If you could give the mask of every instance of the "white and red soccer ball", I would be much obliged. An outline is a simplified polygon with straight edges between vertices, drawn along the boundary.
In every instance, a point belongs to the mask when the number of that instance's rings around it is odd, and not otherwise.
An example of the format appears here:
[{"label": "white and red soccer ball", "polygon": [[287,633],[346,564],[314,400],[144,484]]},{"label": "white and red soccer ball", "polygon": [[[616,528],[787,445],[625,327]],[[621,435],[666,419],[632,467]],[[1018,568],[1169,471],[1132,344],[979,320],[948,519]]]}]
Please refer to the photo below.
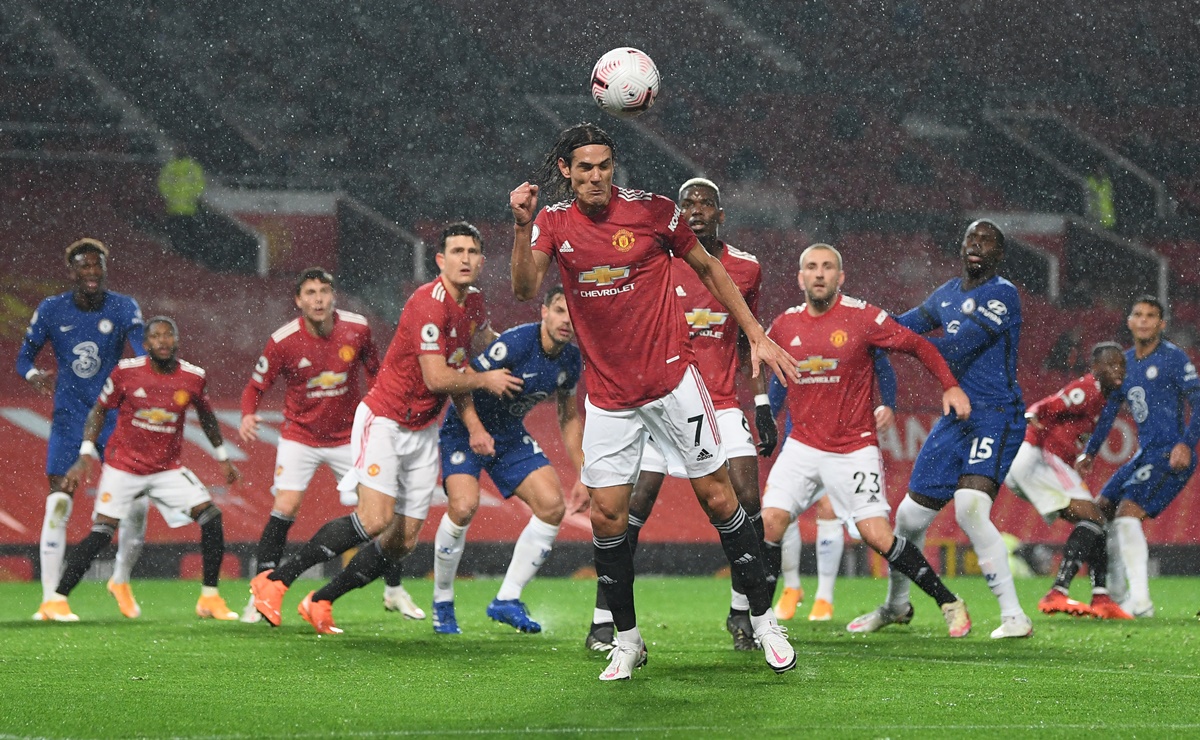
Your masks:
[{"label": "white and red soccer ball", "polygon": [[599,107],[606,112],[619,118],[632,118],[647,110],[653,105],[660,86],[660,75],[652,59],[642,51],[631,47],[620,47],[607,52],[596,62],[591,75],[591,93]]}]

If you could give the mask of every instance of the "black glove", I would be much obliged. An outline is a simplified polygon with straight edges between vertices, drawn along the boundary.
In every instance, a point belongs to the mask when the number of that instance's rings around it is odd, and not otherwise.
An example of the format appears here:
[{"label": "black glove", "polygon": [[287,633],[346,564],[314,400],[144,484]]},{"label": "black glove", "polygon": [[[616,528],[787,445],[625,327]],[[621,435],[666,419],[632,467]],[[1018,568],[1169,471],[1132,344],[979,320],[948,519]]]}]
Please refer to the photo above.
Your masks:
[{"label": "black glove", "polygon": [[758,446],[760,457],[771,457],[778,443],[778,433],[776,423],[768,404],[755,406],[755,424],[760,442]]}]

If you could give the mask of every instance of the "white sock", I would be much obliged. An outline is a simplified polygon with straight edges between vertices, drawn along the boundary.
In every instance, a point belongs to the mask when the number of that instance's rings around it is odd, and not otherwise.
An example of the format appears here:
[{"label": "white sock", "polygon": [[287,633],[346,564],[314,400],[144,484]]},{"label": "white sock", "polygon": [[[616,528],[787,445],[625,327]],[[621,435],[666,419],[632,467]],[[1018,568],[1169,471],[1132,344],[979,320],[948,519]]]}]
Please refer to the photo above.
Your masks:
[{"label": "white sock", "polygon": [[793,522],[785,528],[781,544],[781,570],[785,587],[798,590],[801,586],[800,573],[800,565],[802,545],[798,526]]},{"label": "white sock", "polygon": [[142,552],[145,540],[148,507],[150,503],[148,495],[133,500],[126,516],[121,520],[120,524],[118,544],[111,581],[115,583],[130,583],[132,571]]},{"label": "white sock", "polygon": [[554,541],[559,530],[559,526],[546,523],[536,517],[532,516],[516,542],[511,561],[496,598],[502,601],[519,599],[524,588],[536,574],[552,550]]},{"label": "white sock", "polygon": [[642,644],[643,640],[639,629],[635,626],[629,630],[617,631],[616,638],[618,642],[627,642],[637,644]]},{"label": "white sock", "polygon": [[43,590],[43,601],[49,601],[55,592],[61,578],[65,555],[66,535],[66,528],[72,509],[72,499],[67,493],[55,491],[46,498],[46,507],[40,541],[40,556],[41,578]]},{"label": "white sock", "polygon": [[999,602],[1002,617],[1017,616],[1023,614],[1016,592],[1015,585],[1008,562],[1008,550],[999,531],[990,518],[992,498],[982,491],[963,488],[955,491],[956,520],[971,542],[976,554],[979,566],[989,586]]},{"label": "white sock", "polygon": [[452,522],[448,514],[444,514],[438,527],[434,542],[434,579],[433,602],[454,601],[454,581],[464,548],[467,529],[469,525],[460,527]]},{"label": "white sock", "polygon": [[[925,507],[906,495],[898,506],[895,513],[895,535],[903,537],[912,545],[923,551],[926,532],[940,511]],[[905,575],[894,568],[889,568],[889,583],[886,603],[896,612],[905,609],[910,601],[910,592],[911,580]]]},{"label": "white sock", "polygon": [[1111,523],[1107,529],[1106,544],[1109,560],[1109,569],[1107,575],[1107,586],[1110,597],[1119,603],[1126,601],[1129,595],[1128,580],[1121,550],[1117,527]]},{"label": "white sock", "polygon": [[594,608],[593,621],[594,624],[610,624],[614,622],[611,610]]},{"label": "white sock", "polygon": [[201,597],[212,597],[219,596],[219,592],[218,587],[212,586],[202,586],[201,593]]},{"label": "white sock", "polygon": [[817,560],[818,582],[816,597],[833,604],[834,587],[841,563],[844,547],[844,534],[841,520],[827,520],[817,519]]},{"label": "white sock", "polygon": [[731,611],[749,611],[749,604],[748,597],[744,594],[739,592],[731,587]]},{"label": "white sock", "polygon": [[755,616],[751,614],[750,619],[753,630],[756,635],[760,632],[760,627],[767,627],[779,624],[772,609],[767,609],[763,614]]},{"label": "white sock", "polygon": [[1120,554],[1128,581],[1128,601],[1138,605],[1151,603],[1148,581],[1148,545],[1141,522],[1137,517],[1117,516],[1113,521],[1120,547]]}]

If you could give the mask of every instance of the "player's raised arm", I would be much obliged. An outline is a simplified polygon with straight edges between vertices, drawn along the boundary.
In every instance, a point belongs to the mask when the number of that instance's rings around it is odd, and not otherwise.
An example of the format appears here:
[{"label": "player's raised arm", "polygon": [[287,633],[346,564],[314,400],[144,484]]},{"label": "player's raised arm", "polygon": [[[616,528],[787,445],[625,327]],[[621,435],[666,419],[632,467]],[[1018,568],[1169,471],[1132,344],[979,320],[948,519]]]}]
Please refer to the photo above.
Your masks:
[{"label": "player's raised arm", "polygon": [[723,265],[698,245],[686,253],[683,258],[694,271],[714,297],[729,310],[746,336],[750,350],[751,377],[757,377],[760,362],[765,362],[786,385],[788,381],[797,381],[799,377],[793,358],[785,351],[766,336],[766,332],[754,317],[740,292],[730,278]]},{"label": "player's raised arm", "polygon": [[548,268],[550,259],[545,253],[535,252],[532,247],[533,224],[537,209],[538,186],[525,181],[510,193],[510,205],[514,221],[514,239],[512,256],[510,266],[513,291],[518,300],[525,301],[536,297],[540,285]]}]

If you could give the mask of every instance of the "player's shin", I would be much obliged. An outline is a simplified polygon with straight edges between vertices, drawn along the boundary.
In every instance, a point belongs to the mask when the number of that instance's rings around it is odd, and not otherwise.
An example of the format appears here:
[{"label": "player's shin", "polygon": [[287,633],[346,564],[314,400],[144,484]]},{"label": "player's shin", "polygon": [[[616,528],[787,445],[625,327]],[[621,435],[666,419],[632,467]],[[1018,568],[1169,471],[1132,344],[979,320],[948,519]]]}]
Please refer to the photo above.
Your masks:
[{"label": "player's shin", "polygon": [[277,568],[286,545],[288,533],[294,522],[294,518],[286,516],[278,511],[272,511],[267,523],[262,532],[256,552],[256,573]]},{"label": "player's shin", "polygon": [[402,586],[404,573],[403,560],[390,560],[388,565],[385,569],[383,576],[385,580],[385,585],[389,588],[397,588]]},{"label": "player's shin", "polygon": [[780,543],[775,543],[763,541],[761,550],[763,558],[767,581],[773,597],[776,590],[782,567],[782,548]]},{"label": "player's shin", "polygon": [[469,524],[457,525],[450,518],[449,513],[445,513],[441,519],[434,539],[434,579],[433,602],[448,602],[454,600],[454,582],[464,550],[466,535]]},{"label": "player's shin", "polygon": [[1121,555],[1128,583],[1128,600],[1136,606],[1143,606],[1151,603],[1148,580],[1148,546],[1141,521],[1135,517],[1119,516],[1112,520],[1119,539]]},{"label": "player's shin", "polygon": [[72,497],[62,491],[50,493],[46,500],[46,507],[40,541],[40,558],[41,578],[43,589],[43,601],[49,601],[63,574],[63,565],[66,549],[66,527],[73,507]]},{"label": "player's shin", "polygon": [[956,601],[957,597],[948,589],[924,556],[920,549],[901,536],[897,535],[890,550],[884,554],[892,571],[901,573],[932,598],[939,606]]},{"label": "player's shin", "polygon": [[833,604],[834,588],[844,552],[845,538],[841,521],[836,519],[832,520],[818,519],[817,524],[817,560],[818,582],[816,598]]},{"label": "player's shin", "polygon": [[641,529],[645,524],[646,518],[631,511],[628,517],[628,524],[626,536],[631,552],[636,553]]},{"label": "player's shin", "polygon": [[55,593],[62,597],[68,596],[82,578],[99,552],[110,543],[115,532],[115,526],[110,524],[98,522],[93,524],[91,531],[72,551],[68,559],[60,581],[55,589]]},{"label": "player's shin", "polygon": [[633,553],[625,533],[610,537],[593,537],[594,562],[598,581],[612,615],[615,628],[620,632],[626,632],[636,628],[636,619],[633,588],[634,578]]},{"label": "player's shin", "polygon": [[353,547],[366,543],[372,539],[359,519],[356,513],[327,522],[300,551],[286,561],[270,575],[271,580],[278,580],[289,586],[308,568],[325,562]]},{"label": "player's shin", "polygon": [[762,615],[771,608],[772,591],[769,587],[761,553],[760,541],[740,504],[730,519],[714,524],[720,536],[722,548],[739,583],[745,587],[750,609],[751,615]]},{"label": "player's shin", "polygon": [[120,522],[118,544],[111,581],[118,584],[129,583],[133,569],[144,547],[149,497],[143,496],[133,501],[126,515]]},{"label": "player's shin", "polygon": [[998,599],[1002,617],[1021,615],[1023,611],[1019,603],[1012,575],[1008,563],[1008,550],[998,530],[990,518],[992,499],[985,492],[974,489],[962,488],[955,491],[956,520],[971,542],[976,554],[980,569],[993,593]]},{"label": "player's shin", "polygon": [[[905,496],[897,508],[895,514],[895,535],[903,538],[919,552],[923,551],[926,532],[939,511],[918,504],[909,496]],[[894,611],[899,612],[906,610],[910,600],[909,595],[911,579],[899,570],[890,568],[887,603]]]},{"label": "player's shin", "polygon": [[218,585],[221,565],[224,555],[224,542],[223,521],[220,509],[214,505],[210,505],[201,512],[195,519],[201,530],[202,570],[202,582],[205,587],[214,588]]},{"label": "player's shin", "polygon": [[[1096,551],[1105,552],[1104,536],[1104,527],[1089,520],[1082,520],[1074,527],[1065,544],[1063,556],[1053,586],[1065,594],[1069,592],[1070,584],[1084,562],[1089,562],[1094,580],[1096,567],[1092,564]],[[1106,554],[1104,558],[1106,564],[1107,559]]]},{"label": "player's shin", "polygon": [[510,563],[496,599],[502,601],[519,599],[524,588],[534,577],[549,555],[560,527],[547,523],[533,515],[517,540]]},{"label": "player's shin", "polygon": [[322,601],[333,602],[350,591],[365,586],[381,576],[395,561],[385,555],[377,538],[361,548],[342,571],[327,584],[313,594],[312,601]]},{"label": "player's shin", "polygon": [[800,565],[802,545],[798,527],[793,522],[785,530],[781,543],[780,568],[785,588],[801,589],[800,572]]}]

